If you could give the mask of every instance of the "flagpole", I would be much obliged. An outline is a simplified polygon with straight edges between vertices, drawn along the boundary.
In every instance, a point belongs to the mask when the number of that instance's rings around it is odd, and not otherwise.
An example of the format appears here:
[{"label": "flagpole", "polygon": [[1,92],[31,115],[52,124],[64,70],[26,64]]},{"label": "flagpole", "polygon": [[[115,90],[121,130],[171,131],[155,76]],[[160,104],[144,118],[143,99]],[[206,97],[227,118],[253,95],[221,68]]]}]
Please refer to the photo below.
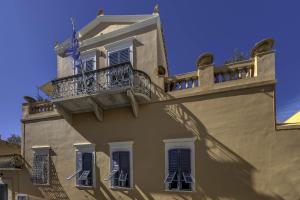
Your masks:
[{"label": "flagpole", "polygon": [[[73,62],[74,72],[76,72],[76,61],[78,61],[78,60],[80,61],[80,65],[82,76],[84,87],[85,91],[88,92],[87,89],[86,79],[85,72],[84,68],[83,63],[80,56],[80,52],[77,53],[79,53],[79,57],[75,60],[73,56]],[[75,25],[73,17],[71,17],[72,28],[73,30],[73,35],[72,40],[77,40],[78,44],[78,48],[76,45],[77,50],[79,51],[79,42],[77,38],[76,39],[77,35],[78,34],[74,34],[76,33],[75,30]],[[72,41],[72,42],[73,48],[75,52],[75,41]]]}]

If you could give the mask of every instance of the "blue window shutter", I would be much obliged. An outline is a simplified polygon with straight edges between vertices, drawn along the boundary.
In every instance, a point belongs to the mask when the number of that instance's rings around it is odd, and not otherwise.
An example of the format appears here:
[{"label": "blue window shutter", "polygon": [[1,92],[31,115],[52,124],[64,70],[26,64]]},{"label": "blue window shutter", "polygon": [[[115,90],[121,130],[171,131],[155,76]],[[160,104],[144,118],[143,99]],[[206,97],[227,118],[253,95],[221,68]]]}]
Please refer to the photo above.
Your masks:
[{"label": "blue window shutter", "polygon": [[191,172],[191,153],[190,149],[181,149],[180,152],[180,168],[181,172],[185,172],[190,174]]},{"label": "blue window shutter", "polygon": [[90,171],[90,172],[88,176],[88,182],[87,184],[91,186],[92,184],[93,186],[92,180],[93,182],[93,154],[91,153],[83,153],[82,156],[82,171]]},{"label": "blue window shutter", "polygon": [[[113,167],[117,165],[118,165],[120,169],[119,161],[119,152],[114,152],[113,151],[112,156]],[[118,179],[120,172],[120,170],[116,173],[115,173],[112,179],[112,186],[118,186]]]},{"label": "blue window shutter", "polygon": [[169,149],[168,156],[169,167],[168,169],[169,173],[176,172],[178,172],[178,163],[179,165],[178,150],[176,149],[171,149],[170,151]]},{"label": "blue window shutter", "polygon": [[109,65],[112,66],[110,65],[115,65],[127,62],[130,62],[130,50],[131,49],[128,48],[124,49],[117,51],[109,53]]},{"label": "blue window shutter", "polygon": [[128,48],[124,49],[119,51],[119,60],[120,58],[119,63],[123,63],[131,61],[130,60],[130,49]]},{"label": "blue window shutter", "polygon": [[81,185],[81,181],[79,180],[78,180],[82,172],[82,166],[83,168],[82,163],[82,152],[78,151],[76,153],[76,173],[79,169],[80,171],[81,172],[77,173],[76,178],[76,183],[77,185]]},{"label": "blue window shutter", "polygon": [[123,175],[127,174],[127,179],[125,184],[124,187],[129,187],[130,185],[130,177],[129,179],[130,175],[130,153],[127,151],[123,151],[121,152],[120,153],[120,171],[124,172],[123,173]]},{"label": "blue window shutter", "polygon": [[109,54],[109,64],[110,66],[114,65],[119,64],[119,58],[118,60],[119,55],[118,57],[118,52],[113,52]]}]

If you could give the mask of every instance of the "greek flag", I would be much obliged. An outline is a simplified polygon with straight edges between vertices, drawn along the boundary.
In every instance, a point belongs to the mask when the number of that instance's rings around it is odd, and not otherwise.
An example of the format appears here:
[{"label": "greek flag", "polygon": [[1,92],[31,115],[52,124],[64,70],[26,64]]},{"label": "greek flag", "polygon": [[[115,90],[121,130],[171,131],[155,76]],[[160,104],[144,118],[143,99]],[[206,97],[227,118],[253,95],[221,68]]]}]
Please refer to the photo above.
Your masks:
[{"label": "greek flag", "polygon": [[82,75],[82,79],[83,83],[85,89],[87,89],[86,85],[86,81],[85,72],[81,58],[80,59],[79,42],[77,37],[77,33],[75,29],[75,26],[73,18],[71,18],[72,26],[72,35],[69,47],[65,49],[65,54],[66,56],[70,56],[73,58],[74,64],[74,69],[77,68],[77,71],[80,71]]},{"label": "greek flag", "polygon": [[79,42],[77,38],[77,34],[75,28],[74,22],[72,18],[71,17],[72,27],[72,32],[71,43],[69,47],[65,50],[65,54],[72,57],[74,61],[74,67],[80,67],[81,65],[81,61],[79,47]]}]

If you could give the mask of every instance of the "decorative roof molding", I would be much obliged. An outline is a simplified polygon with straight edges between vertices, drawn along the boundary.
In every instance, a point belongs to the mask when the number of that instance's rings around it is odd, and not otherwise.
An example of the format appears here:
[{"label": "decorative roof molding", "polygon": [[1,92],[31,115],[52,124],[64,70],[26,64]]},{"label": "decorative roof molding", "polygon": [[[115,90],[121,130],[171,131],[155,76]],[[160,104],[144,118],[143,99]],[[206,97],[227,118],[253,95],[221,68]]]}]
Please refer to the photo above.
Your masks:
[{"label": "decorative roof molding", "polygon": [[141,22],[135,23],[127,27],[122,28],[103,35],[98,36],[82,41],[80,48],[83,48],[112,38],[125,34],[138,30],[151,25],[160,23],[159,18],[160,17],[156,16],[151,15],[151,18]]},{"label": "decorative roof molding", "polygon": [[79,38],[83,37],[84,36],[98,26],[99,24],[104,23],[110,23],[108,22],[115,23],[117,22],[122,23],[136,23],[150,19],[154,17],[153,15],[108,15],[104,16],[99,16],[91,22],[82,28],[78,33]]}]

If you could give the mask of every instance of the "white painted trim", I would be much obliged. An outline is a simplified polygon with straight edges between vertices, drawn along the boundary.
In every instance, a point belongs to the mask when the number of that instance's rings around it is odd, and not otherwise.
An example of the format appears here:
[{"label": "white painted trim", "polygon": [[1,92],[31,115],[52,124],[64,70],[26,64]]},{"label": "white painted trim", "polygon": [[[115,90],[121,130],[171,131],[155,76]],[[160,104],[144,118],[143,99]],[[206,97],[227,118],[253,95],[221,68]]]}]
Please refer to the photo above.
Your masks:
[{"label": "white painted trim", "polygon": [[29,199],[28,198],[28,195],[26,194],[17,194],[16,196],[16,200],[18,200],[18,197],[25,197],[25,200]]},{"label": "white painted trim", "polygon": [[[108,174],[110,174],[112,170],[112,153],[118,151],[129,151],[130,155],[130,187],[128,188],[122,187],[122,189],[132,189],[133,187],[133,152],[132,147],[134,142],[132,141],[128,141],[126,142],[116,142],[108,143],[110,148],[110,155],[109,170]],[[111,184],[111,188],[121,188],[119,187],[113,187]]]},{"label": "white painted trim", "polygon": [[131,37],[117,41],[104,45],[104,48],[108,50],[118,49],[123,46],[126,46],[124,47],[131,45],[136,38],[137,37]]},{"label": "white painted trim", "polygon": [[91,143],[74,143],[73,146],[75,146],[77,148],[86,148],[84,147],[89,148],[95,148],[95,144]]},{"label": "white painted trim", "polygon": [[[170,149],[187,148],[191,150],[191,174],[194,180],[194,181],[192,184],[192,191],[195,191],[195,149],[195,145],[196,137],[191,137],[193,138],[184,138],[170,139],[166,139],[162,141],[165,143],[165,178],[168,174],[168,152]],[[169,191],[173,191],[175,190],[169,190],[168,188],[168,184],[165,184],[165,190]],[[177,190],[174,191],[178,191],[179,190]],[[179,192],[181,192],[180,190]]]},{"label": "white painted trim", "polygon": [[197,138],[198,137],[193,137],[191,138],[183,138],[169,139],[164,139],[163,142],[166,143],[176,143],[191,142],[195,142]]},{"label": "white painted trim", "polygon": [[92,153],[93,155],[93,186],[85,186],[77,185],[76,177],[74,178],[75,182],[75,186],[79,188],[88,188],[92,187],[95,188],[96,186],[96,159],[95,144],[89,143],[74,143],[75,151],[75,170],[76,168],[77,161],[76,152],[88,153]]},{"label": "white painted trim", "polygon": [[51,148],[50,145],[41,145],[39,146],[32,146],[33,151],[34,150],[39,149],[48,149],[49,150]]}]

